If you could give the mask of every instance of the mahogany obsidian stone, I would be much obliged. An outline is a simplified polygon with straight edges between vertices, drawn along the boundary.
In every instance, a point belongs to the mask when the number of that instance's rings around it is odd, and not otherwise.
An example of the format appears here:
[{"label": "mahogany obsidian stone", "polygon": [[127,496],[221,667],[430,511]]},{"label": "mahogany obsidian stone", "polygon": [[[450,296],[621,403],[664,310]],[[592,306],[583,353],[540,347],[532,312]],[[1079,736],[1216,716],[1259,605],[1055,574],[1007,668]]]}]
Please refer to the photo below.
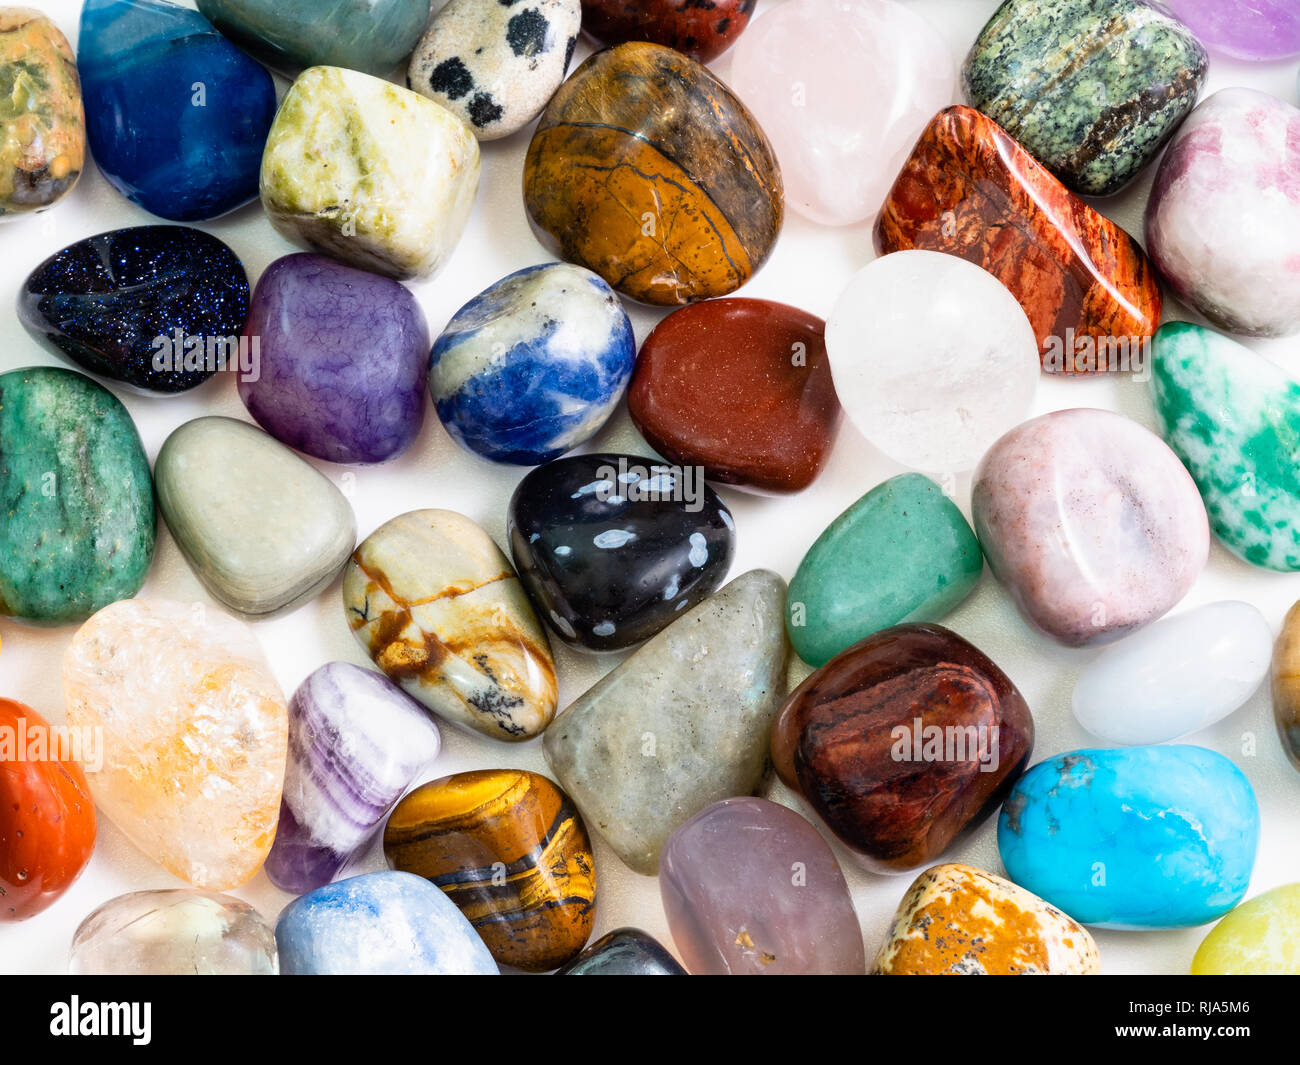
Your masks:
[{"label": "mahogany obsidian stone", "polygon": [[729,48],[748,25],[756,0],[582,0],[582,24],[585,31],[601,44],[610,45],[631,41],[647,41],[675,49],[702,63],[711,61]]},{"label": "mahogany obsidian stone", "polygon": [[980,823],[997,808],[1027,765],[1032,752],[1035,727],[1028,706],[1011,681],[982,652],[956,634],[936,624],[905,624],[879,632],[844,651],[806,679],[784,704],[773,728],[771,751],[776,770],[787,785],[800,792],[833,831],[876,872],[901,872],[932,864],[957,837]]}]

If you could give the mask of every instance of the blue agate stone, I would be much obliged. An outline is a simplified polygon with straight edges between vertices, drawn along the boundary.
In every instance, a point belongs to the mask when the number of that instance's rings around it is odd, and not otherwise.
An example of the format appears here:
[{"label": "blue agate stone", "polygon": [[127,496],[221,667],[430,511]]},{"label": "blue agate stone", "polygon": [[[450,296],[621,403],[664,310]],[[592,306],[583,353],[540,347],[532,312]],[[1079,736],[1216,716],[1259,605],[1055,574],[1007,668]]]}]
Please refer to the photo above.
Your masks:
[{"label": "blue agate stone", "polygon": [[495,975],[500,972],[488,949],[465,916],[442,890],[423,878],[410,873],[388,871],[365,874],[328,884],[293,901],[281,912],[275,930],[282,975]]},{"label": "blue agate stone", "polygon": [[214,219],[257,197],[262,152],[276,107],[274,86],[268,72],[220,35],[200,13],[158,0],[86,0],[81,17],[78,61],[90,148],[96,163],[114,187],[149,212],[174,221]]},{"label": "blue agate stone", "polygon": [[1260,820],[1255,794],[1245,776],[1229,759],[1204,748],[1193,746],[1140,746],[1123,748],[1077,750],[1037,764],[1020,778],[1003,806],[998,823],[998,847],[1009,877],[1082,923],[1106,928],[1143,929],[1191,927],[1216,920],[1235,906],[1247,892],[1256,853]]},{"label": "blue agate stone", "polygon": [[563,262],[525,268],[495,283],[460,309],[433,345],[428,385],[439,416],[452,438],[469,451],[498,462],[532,466],[554,459],[592,437],[612,414],[630,379],[636,355],[635,338],[627,315],[613,290],[593,272]]}]

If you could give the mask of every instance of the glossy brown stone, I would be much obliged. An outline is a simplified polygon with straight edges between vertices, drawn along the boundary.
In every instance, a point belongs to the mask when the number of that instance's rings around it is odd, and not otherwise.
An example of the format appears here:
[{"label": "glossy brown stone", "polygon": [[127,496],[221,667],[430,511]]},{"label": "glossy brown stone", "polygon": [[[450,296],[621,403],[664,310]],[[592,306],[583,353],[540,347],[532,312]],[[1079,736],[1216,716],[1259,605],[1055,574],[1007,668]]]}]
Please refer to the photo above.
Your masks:
[{"label": "glossy brown stone", "polygon": [[958,836],[979,824],[998,806],[1027,764],[1033,748],[1034,726],[1030,711],[1014,684],[982,652],[956,634],[938,625],[906,624],[883,630],[846,650],[807,678],[783,705],[772,732],[771,759],[784,782],[801,793],[832,830],[876,872],[902,872],[932,863]]},{"label": "glossy brown stone", "polygon": [[1051,372],[1090,372],[1135,369],[1160,321],[1162,301],[1153,267],[1137,240],[1072,193],[991,119],[968,107],[958,106],[941,111],[924,131],[883,206],[875,228],[875,246],[880,255],[909,248],[945,252],[972,261],[997,277],[1021,303],[1037,335],[1044,370]]},{"label": "glossy brown stone", "polygon": [[609,0],[582,0],[582,26],[600,44],[609,45],[632,41],[647,41],[673,48],[702,63],[710,61],[728,49],[746,28],[757,0]]},{"label": "glossy brown stone", "polygon": [[647,43],[628,43],[594,54],[560,87],[542,116],[527,153],[524,174],[524,203],[539,238],[559,257],[595,271],[625,296],[649,304],[678,305],[729,294],[747,281],[769,256],[780,230],[784,214],[781,172],[767,137],[741,101],[702,65],[669,48]]},{"label": "glossy brown stone", "polygon": [[765,300],[734,298],[709,301],[673,312],[653,330],[642,345],[628,394],[628,410],[637,428],[655,450],[675,464],[703,466],[709,480],[763,492],[786,493],[805,489],[824,467],[841,415],[826,355],[823,320],[796,308]]}]

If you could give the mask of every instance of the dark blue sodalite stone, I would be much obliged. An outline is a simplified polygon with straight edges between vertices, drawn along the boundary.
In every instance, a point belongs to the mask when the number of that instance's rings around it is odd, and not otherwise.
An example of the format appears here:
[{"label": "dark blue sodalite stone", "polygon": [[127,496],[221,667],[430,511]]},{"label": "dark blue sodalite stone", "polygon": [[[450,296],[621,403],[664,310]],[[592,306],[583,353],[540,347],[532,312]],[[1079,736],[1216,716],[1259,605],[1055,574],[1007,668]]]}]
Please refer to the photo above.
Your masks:
[{"label": "dark blue sodalite stone", "polygon": [[[182,226],[152,225],[115,230],[92,236],[62,249],[33,270],[19,291],[17,312],[21,323],[34,337],[81,369],[148,393],[177,393],[197,386],[217,371],[207,355],[225,352],[232,363],[238,357],[237,343],[249,311],[249,284],[242,262],[226,244],[201,230]],[[194,345],[176,344],[178,329],[182,338],[203,338],[202,357]]]},{"label": "dark blue sodalite stone", "polygon": [[86,0],[81,14],[78,65],[81,78],[89,144],[96,163],[115,188],[149,212],[174,221],[213,219],[257,198],[262,151],[276,108],[274,85],[268,72],[220,35],[199,13],[159,0]]},{"label": "dark blue sodalite stone", "polygon": [[686,971],[666,949],[652,937],[638,929],[627,927],[614,930],[587,947],[578,957],[557,971],[554,975],[642,976],[655,975],[687,975]]}]

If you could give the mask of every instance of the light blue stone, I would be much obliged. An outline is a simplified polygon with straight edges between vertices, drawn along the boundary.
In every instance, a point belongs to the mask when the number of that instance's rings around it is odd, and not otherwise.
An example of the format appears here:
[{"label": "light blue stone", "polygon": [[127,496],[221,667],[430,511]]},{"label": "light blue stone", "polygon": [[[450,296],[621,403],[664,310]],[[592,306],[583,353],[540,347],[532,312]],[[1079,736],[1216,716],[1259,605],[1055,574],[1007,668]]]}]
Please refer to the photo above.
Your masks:
[{"label": "light blue stone", "polygon": [[591,438],[612,414],[626,388],[636,357],[635,337],[629,320],[615,292],[593,272],[570,264],[556,263],[525,268],[495,283],[460,309],[433,345],[428,385],[439,416],[452,438],[469,451],[498,462],[532,466],[552,460]]},{"label": "light blue stone", "polygon": [[1247,892],[1258,844],[1260,812],[1250,783],[1237,767],[1224,756],[1197,746],[1142,746],[1113,749],[1083,749],[1036,764],[1016,784],[1000,812],[997,841],[1004,866],[1012,880],[1061,909],[1081,923],[1105,928],[1138,929],[1191,927],[1215,920],[1233,908]]},{"label": "light blue stone", "polygon": [[331,883],[295,900],[282,911],[275,929],[282,975],[392,975],[415,974],[448,975],[497,975],[499,970],[487,948],[464,915],[442,890],[418,875],[385,870]]}]

